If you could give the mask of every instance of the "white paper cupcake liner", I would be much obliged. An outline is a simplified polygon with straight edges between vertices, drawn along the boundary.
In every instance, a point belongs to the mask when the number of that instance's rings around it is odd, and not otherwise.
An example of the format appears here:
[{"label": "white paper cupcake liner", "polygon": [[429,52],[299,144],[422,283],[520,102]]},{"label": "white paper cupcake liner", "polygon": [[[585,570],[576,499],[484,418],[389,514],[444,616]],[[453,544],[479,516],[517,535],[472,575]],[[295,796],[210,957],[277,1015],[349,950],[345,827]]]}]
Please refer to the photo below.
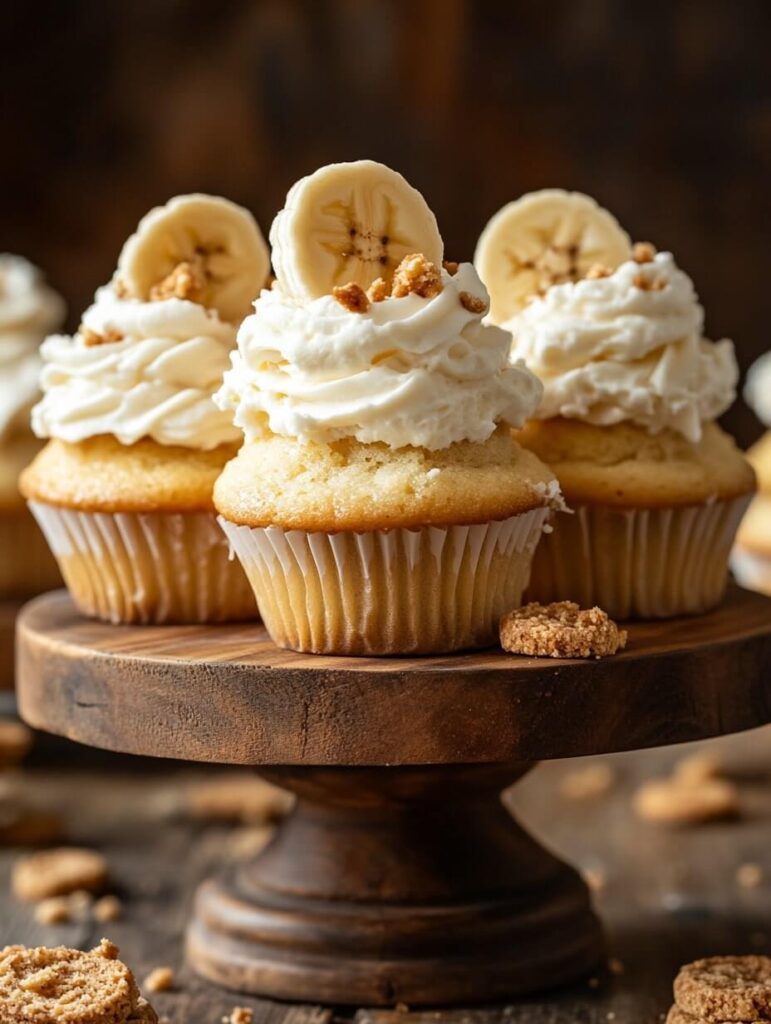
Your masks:
[{"label": "white paper cupcake liner", "polygon": [[258,618],[253,593],[238,562],[231,558],[229,548],[213,513],[110,513],[84,512],[33,501],[29,504],[56,558],[71,595],[83,614],[116,623],[218,622]]},{"label": "white paper cupcake liner", "polygon": [[559,515],[535,555],[527,599],[547,603],[560,600],[572,600],[584,607],[598,605],[614,618],[664,618],[704,612],[721,601],[727,585],[729,556],[738,525],[752,496],[694,506],[657,509],[625,509],[608,506],[578,506],[573,515]]},{"label": "white paper cupcake liner", "polygon": [[497,641],[500,616],[519,604],[529,577],[532,555],[549,512],[544,507],[502,521],[479,525],[357,532],[327,533],[238,526],[220,517],[220,522],[253,587],[264,623],[277,645],[301,651],[330,654],[373,655],[446,652],[489,645]]},{"label": "white paper cupcake liner", "polygon": [[29,597],[61,586],[62,580],[55,560],[43,535],[25,506],[20,504],[19,508],[0,515],[0,599],[20,599]]}]

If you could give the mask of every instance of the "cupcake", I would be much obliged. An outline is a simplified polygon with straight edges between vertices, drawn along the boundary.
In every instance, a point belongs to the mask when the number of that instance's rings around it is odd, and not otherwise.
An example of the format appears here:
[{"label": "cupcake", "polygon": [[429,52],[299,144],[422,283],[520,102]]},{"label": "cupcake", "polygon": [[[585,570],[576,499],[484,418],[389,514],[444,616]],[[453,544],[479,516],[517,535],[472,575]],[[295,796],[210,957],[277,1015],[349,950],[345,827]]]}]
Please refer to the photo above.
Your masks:
[{"label": "cupcake", "polygon": [[[737,579],[742,585],[771,595],[771,429],[747,452],[748,459],[756,471],[759,492],[752,501],[739,529],[731,560],[732,569]],[[749,370],[744,394],[748,403],[767,428],[771,427],[771,353],[766,353]]]},{"label": "cupcake", "polygon": [[215,484],[215,501],[223,527],[254,588],[264,622],[277,645],[313,653],[371,655],[447,652],[494,643],[501,615],[519,603],[536,545],[559,492],[552,473],[511,435],[536,409],[542,387],[522,363],[509,362],[510,335],[483,322],[489,298],[471,264],[442,266],[443,246],[434,217],[422,196],[397,173],[375,162],[362,161],[325,167],[294,185],[270,232],[277,282],[261,295],[239,331],[238,350],[216,401],[245,433],[245,444]]},{"label": "cupcake", "polygon": [[38,379],[40,368],[39,348],[46,334],[60,326],[64,318],[64,304],[59,295],[46,285],[39,270],[20,257],[0,253],[0,599],[22,599],[62,584],[59,573],[45,541],[28,511],[18,488],[18,475],[40,448],[40,443],[31,432],[29,424],[30,410],[39,396]]},{"label": "cupcake", "polygon": [[229,415],[212,402],[236,341],[237,325],[267,277],[269,264],[266,244],[251,214],[222,198],[194,195],[177,197],[146,215],[124,247],[112,283],[99,289],[75,336],[52,335],[43,345],[42,398],[31,414],[35,434],[50,441],[22,475],[21,488],[55,555],[75,603],[84,614],[117,623],[212,622],[256,617],[256,608],[250,587],[217,525],[212,500],[213,483],[224,465],[235,453],[242,436]]},{"label": "cupcake", "polygon": [[[496,307],[513,336],[513,356],[526,359],[544,385],[544,396],[535,416],[518,435],[518,440],[552,467],[573,514],[560,516],[535,556],[529,598],[546,602],[565,599],[600,606],[615,618],[666,617],[705,611],[720,602],[726,586],[728,559],[736,529],[754,490],[754,473],[731,439],[713,421],[733,402],[738,373],[731,341],[713,343],[702,337],[704,315],[689,277],[679,269],[670,253],[658,253],[648,243],[625,249],[625,235],[608,213],[582,195],[548,192],[548,203],[538,194],[526,197],[480,239],[476,261],[482,272],[507,250],[519,255],[508,259],[506,273],[488,275],[495,288],[506,288],[507,273],[519,286]],[[559,266],[552,284],[547,269],[536,279],[526,263]],[[548,249],[553,238],[564,259],[538,257],[538,245]],[[602,263],[587,268],[584,248]]]}]

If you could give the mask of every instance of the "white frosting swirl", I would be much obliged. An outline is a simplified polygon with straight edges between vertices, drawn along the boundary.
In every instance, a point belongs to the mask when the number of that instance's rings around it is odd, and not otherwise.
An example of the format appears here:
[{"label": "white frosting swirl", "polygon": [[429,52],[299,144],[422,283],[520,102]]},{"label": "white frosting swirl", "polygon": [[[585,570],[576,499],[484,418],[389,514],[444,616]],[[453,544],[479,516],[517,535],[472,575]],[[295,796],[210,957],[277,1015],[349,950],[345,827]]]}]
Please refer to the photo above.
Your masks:
[{"label": "white frosting swirl", "polygon": [[173,298],[151,303],[117,297],[111,285],[98,289],[94,304],[83,314],[83,327],[103,337],[116,332],[122,339],[88,346],[81,330],[73,337],[52,335],[42,346],[44,366],[41,378],[44,397],[33,410],[32,425],[37,435],[76,443],[92,436],[110,434],[127,446],[147,437],[161,444],[208,450],[241,439],[229,416],[217,408],[211,398],[221,383],[235,341],[236,327],[219,319],[216,313],[190,301]]},{"label": "white frosting swirl", "polygon": [[758,417],[767,427],[771,427],[771,352],[767,352],[754,362],[748,372],[744,392],[744,396],[747,402],[753,409]]},{"label": "white frosting swirl", "polygon": [[[544,398],[536,415],[540,418],[563,416],[605,426],[629,420],[655,433],[665,428],[675,429],[693,443],[701,439],[702,423],[718,416],[734,401],[738,372],[732,341],[724,340],[713,343],[702,337],[704,314],[690,278],[677,267],[671,253],[659,253],[651,263],[626,262],[608,277],[553,286],[504,325],[513,333],[513,356],[524,358],[544,383]],[[642,289],[635,282],[640,275],[657,286]]]},{"label": "white frosting swirl", "polygon": [[486,441],[500,421],[519,427],[534,411],[541,395],[541,385],[522,363],[509,362],[510,336],[502,329],[482,323],[482,314],[468,311],[460,301],[463,291],[488,305],[488,296],[472,265],[463,263],[454,276],[442,272],[442,293],[428,299],[414,294],[373,303],[365,314],[350,312],[329,295],[304,304],[285,295],[279,288],[263,292],[239,332],[239,348],[216,400],[223,409],[235,410],[235,422],[250,440],[270,432],[303,440],[329,442],[351,436],[362,442],[382,442],[394,448],[412,446],[441,450],[460,440]]},{"label": "white frosting swirl", "polygon": [[46,285],[39,270],[23,258],[8,254],[0,254],[0,443],[22,430],[29,431],[29,411],[39,394],[38,381],[40,369],[39,347],[46,333],[60,324],[64,317],[64,303],[60,296]]}]

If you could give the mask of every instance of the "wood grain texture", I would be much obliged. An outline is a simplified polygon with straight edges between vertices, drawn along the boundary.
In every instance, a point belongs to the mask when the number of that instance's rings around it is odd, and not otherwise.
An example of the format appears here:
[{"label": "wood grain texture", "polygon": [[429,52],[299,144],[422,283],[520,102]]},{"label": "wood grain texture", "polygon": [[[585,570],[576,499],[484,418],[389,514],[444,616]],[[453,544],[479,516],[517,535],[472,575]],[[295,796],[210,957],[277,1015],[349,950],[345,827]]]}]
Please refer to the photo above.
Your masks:
[{"label": "wood grain texture", "polygon": [[15,624],[17,615],[22,605],[21,601],[0,601],[0,690],[12,690],[14,686],[15,657],[14,653],[15,643]]},{"label": "wood grain texture", "polygon": [[475,766],[408,768],[276,768],[267,773],[270,780],[296,792],[299,801],[259,859],[200,887],[188,936],[189,960],[205,977],[233,989],[286,999],[353,1005],[454,1005],[506,997],[562,984],[586,974],[601,961],[603,946],[599,925],[590,907],[588,892],[577,873],[551,855],[514,822],[499,800],[502,788],[526,770],[521,766]]},{"label": "wood grain texture", "polygon": [[63,591],[34,600],[21,613],[18,629],[18,684],[21,713],[30,724],[90,745],[140,754],[237,764],[389,765],[531,761],[676,743],[746,729],[771,720],[771,600],[733,587],[722,607],[704,616],[630,625],[627,651],[599,662],[522,658],[495,651],[431,658],[334,658],[298,654],[276,648],[260,626],[115,627],[81,618]]}]

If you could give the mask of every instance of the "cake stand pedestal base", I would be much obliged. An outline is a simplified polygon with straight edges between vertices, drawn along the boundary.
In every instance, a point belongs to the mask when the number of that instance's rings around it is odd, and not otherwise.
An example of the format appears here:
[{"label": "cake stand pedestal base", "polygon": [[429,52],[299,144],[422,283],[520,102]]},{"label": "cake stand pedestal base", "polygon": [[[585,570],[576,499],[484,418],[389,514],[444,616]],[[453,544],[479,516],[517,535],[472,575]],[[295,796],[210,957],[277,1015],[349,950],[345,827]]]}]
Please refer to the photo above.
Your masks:
[{"label": "cake stand pedestal base", "polygon": [[590,907],[587,889],[576,872],[544,850],[513,819],[500,801],[500,791],[527,771],[527,765],[473,765],[406,768],[279,768],[261,771],[263,777],[296,793],[297,805],[257,861],[200,887],[188,936],[188,955],[195,968],[207,978],[230,988],[280,998],[367,1005],[472,1003],[500,998],[574,980],[597,966],[603,950],[600,927]]}]

